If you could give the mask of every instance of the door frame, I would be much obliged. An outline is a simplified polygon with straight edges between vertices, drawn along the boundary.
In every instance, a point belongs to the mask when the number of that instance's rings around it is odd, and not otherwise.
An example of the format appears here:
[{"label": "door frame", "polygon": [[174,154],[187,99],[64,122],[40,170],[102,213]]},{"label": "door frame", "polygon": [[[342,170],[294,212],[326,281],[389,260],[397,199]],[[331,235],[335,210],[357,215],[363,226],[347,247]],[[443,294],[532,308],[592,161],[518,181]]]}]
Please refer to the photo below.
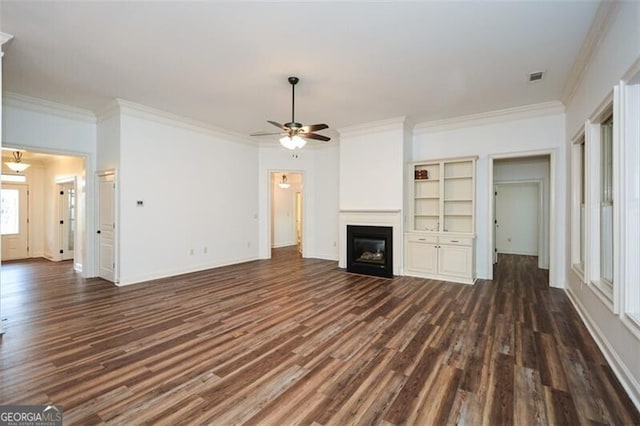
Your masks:
[{"label": "door frame", "polygon": [[115,186],[113,194],[114,222],[115,231],[114,234],[114,280],[113,284],[118,285],[119,281],[120,262],[119,261],[120,257],[119,246],[120,237],[119,202],[119,175],[116,168],[111,169],[100,170],[95,173],[96,177],[95,182],[96,207],[95,212],[94,247],[96,255],[96,261],[95,265],[96,269],[95,276],[98,277],[100,268],[100,239],[96,236],[100,225],[99,221],[100,207],[100,197],[99,195],[100,177],[113,175],[114,179],[113,181]]},{"label": "door frame", "polygon": [[267,201],[267,223],[266,221],[268,254],[267,260],[271,258],[273,235],[273,213],[272,209],[273,203],[273,191],[272,191],[275,180],[274,178],[275,174],[300,174],[302,178],[301,190],[300,190],[302,201],[302,251],[301,256],[304,258],[307,252],[306,236],[309,235],[306,229],[307,223],[307,212],[305,190],[304,184],[306,180],[305,172],[301,170],[289,169],[269,169],[266,171],[267,175],[268,194]]},{"label": "door frame", "polygon": [[496,200],[495,194],[499,185],[535,184],[537,188],[537,194],[538,192],[537,201],[538,206],[537,213],[537,219],[538,223],[537,230],[537,245],[538,267],[544,270],[544,266],[542,256],[542,250],[544,239],[544,229],[543,186],[543,179],[526,179],[524,180],[495,181],[494,186],[494,207],[493,211],[494,227],[494,236],[493,240],[494,248],[493,252],[496,258],[497,257],[496,244],[496,228],[495,224],[496,216],[496,210],[495,206]]},{"label": "door frame", "polygon": [[495,243],[494,238],[494,220],[495,214],[494,210],[495,198],[493,189],[495,184],[494,179],[494,160],[523,158],[541,156],[549,156],[549,266],[549,287],[564,286],[563,282],[555,283],[556,263],[557,263],[556,254],[556,203],[555,199],[556,195],[556,163],[557,149],[550,149],[498,154],[490,154],[488,157],[488,176],[487,188],[489,195],[489,213],[487,217],[487,251],[485,260],[488,266],[489,279],[493,279],[493,260]]}]

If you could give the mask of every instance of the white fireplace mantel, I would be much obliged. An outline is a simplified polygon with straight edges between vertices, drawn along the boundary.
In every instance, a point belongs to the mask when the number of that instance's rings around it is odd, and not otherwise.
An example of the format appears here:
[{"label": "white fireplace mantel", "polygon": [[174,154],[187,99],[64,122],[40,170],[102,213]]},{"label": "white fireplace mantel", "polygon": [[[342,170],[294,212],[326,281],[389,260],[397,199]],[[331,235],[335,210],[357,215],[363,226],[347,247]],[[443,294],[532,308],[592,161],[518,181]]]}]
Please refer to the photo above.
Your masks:
[{"label": "white fireplace mantel", "polygon": [[399,209],[384,209],[380,210],[368,209],[346,209],[339,211],[339,267],[346,268],[346,229],[347,225],[373,226],[391,226],[393,235],[392,237],[393,245],[393,275],[402,275],[402,254],[403,242],[402,238],[403,234],[402,225],[402,211]]}]

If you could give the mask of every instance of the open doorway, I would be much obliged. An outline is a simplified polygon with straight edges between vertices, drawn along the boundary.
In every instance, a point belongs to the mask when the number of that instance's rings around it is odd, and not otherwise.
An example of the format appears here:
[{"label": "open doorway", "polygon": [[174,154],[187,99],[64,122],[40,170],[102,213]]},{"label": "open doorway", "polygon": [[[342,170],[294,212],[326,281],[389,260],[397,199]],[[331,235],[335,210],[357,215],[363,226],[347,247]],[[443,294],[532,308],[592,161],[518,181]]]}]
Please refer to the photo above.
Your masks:
[{"label": "open doorway", "polygon": [[[54,261],[70,260],[70,266],[81,272],[84,266],[82,259],[85,245],[81,238],[85,227],[85,195],[84,191],[85,161],[84,157],[52,154],[14,148],[2,148],[2,181],[3,195],[10,197],[13,186],[20,185],[25,194],[24,200],[17,204],[16,215],[19,219],[17,230],[24,237],[20,244],[25,249],[5,254],[4,245],[2,260],[34,258],[41,257]],[[10,168],[6,163],[15,159],[14,152],[19,152],[22,164],[28,165],[26,169],[19,171]],[[3,208],[9,208],[8,203],[5,207],[3,200]]]},{"label": "open doorway", "polygon": [[287,247],[293,250],[294,249],[301,257],[304,251],[303,215],[303,174],[295,172],[278,171],[270,173],[271,181],[271,249],[283,248]]},{"label": "open doorway", "polygon": [[492,213],[490,217],[492,230],[491,234],[493,263],[500,262],[500,255],[536,256],[539,269],[550,269],[550,234],[552,217],[551,212],[551,175],[551,154],[533,155],[511,156],[491,159],[492,180]]}]

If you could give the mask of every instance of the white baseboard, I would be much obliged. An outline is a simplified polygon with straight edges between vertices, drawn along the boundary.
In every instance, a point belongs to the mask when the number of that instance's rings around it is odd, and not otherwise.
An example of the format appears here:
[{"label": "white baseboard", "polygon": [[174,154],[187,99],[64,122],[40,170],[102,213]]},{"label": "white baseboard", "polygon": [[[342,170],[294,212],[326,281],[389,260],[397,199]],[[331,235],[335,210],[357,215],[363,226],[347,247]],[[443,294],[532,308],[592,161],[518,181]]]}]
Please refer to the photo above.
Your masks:
[{"label": "white baseboard", "polygon": [[192,266],[148,274],[130,277],[126,277],[125,279],[121,279],[115,284],[118,286],[123,286],[141,283],[158,279],[166,278],[189,273],[226,266],[258,260],[258,256],[248,258],[228,260],[229,261],[215,262]]},{"label": "white baseboard", "polygon": [[565,290],[572,304],[578,313],[590,334],[604,355],[615,375],[629,396],[636,408],[640,411],[640,384],[632,375],[627,367],[607,340],[597,325],[593,320],[580,301],[574,294],[571,288],[567,287]]}]

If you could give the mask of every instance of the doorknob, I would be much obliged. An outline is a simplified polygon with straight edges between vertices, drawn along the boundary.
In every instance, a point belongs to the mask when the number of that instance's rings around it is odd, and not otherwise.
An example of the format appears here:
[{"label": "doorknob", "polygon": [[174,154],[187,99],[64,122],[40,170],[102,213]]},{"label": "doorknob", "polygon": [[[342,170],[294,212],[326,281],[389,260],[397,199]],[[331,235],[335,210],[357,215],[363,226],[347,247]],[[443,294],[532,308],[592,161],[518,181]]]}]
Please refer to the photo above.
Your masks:
[{"label": "doorknob", "polygon": [[97,234],[101,234],[101,230],[97,230]]}]

